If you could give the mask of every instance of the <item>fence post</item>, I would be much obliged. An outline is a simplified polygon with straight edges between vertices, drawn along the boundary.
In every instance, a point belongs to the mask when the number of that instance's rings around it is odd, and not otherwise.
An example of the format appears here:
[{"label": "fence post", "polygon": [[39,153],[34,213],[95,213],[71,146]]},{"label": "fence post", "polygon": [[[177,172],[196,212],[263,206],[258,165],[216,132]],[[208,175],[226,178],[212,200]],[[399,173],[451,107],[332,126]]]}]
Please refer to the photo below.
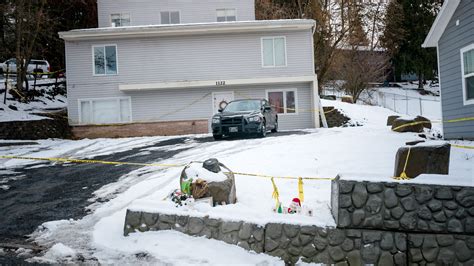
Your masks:
[{"label": "fence post", "polygon": [[5,85],[4,104],[6,104],[7,93],[8,91],[8,87],[9,71],[9,63],[7,63],[7,66],[5,80]]},{"label": "fence post", "polygon": [[420,96],[419,101],[420,113],[421,117],[423,115],[422,100]]}]

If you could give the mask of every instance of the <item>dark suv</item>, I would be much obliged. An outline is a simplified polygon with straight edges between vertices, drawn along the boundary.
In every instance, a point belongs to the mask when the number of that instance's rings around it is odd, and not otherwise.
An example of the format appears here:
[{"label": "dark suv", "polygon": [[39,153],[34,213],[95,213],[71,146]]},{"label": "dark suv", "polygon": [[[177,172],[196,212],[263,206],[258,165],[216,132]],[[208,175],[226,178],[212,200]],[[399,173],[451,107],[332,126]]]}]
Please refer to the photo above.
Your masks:
[{"label": "dark suv", "polygon": [[212,126],[213,136],[215,140],[222,139],[223,136],[230,136],[246,134],[256,134],[260,137],[265,137],[268,130],[276,133],[278,129],[278,117],[276,111],[271,106],[267,100],[261,99],[249,99],[247,100],[238,100],[230,102],[224,109],[220,109],[218,114],[214,115],[212,118]]}]

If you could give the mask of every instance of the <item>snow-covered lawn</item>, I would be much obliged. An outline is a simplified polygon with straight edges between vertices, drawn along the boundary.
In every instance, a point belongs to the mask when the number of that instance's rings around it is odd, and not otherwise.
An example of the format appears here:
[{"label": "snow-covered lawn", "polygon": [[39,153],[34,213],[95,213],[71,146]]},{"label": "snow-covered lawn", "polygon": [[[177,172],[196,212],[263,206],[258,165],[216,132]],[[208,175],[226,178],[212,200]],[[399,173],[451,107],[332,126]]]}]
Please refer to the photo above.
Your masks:
[{"label": "snow-covered lawn", "polygon": [[[43,113],[48,111],[44,109],[58,109],[65,108],[67,104],[67,100],[65,96],[61,95],[57,95],[53,98],[46,93],[44,96],[39,97],[35,97],[34,101],[31,101],[27,103],[19,102],[10,98],[13,97],[8,93],[6,103],[4,103],[4,93],[0,93],[0,122],[13,121],[38,120],[49,119],[45,117],[36,115],[33,113]],[[37,84],[45,84],[54,83],[56,79],[38,79]],[[53,86],[49,86],[47,87],[37,87],[36,90],[42,90],[49,91],[53,90]],[[0,77],[0,88],[2,91],[5,87],[5,79]],[[30,89],[33,89],[33,81],[29,80]],[[12,109],[10,106],[14,106],[17,110]]]},{"label": "snow-covered lawn", "polygon": [[[232,262],[250,264],[283,264],[279,260],[260,254],[253,254],[242,249],[212,240],[191,237],[172,232],[157,232],[137,233],[127,237],[122,236],[126,208],[166,211],[177,211],[162,199],[172,190],[179,187],[180,168],[161,169],[154,167],[143,167],[124,176],[117,182],[108,185],[95,192],[95,196],[104,197],[123,190],[107,203],[91,205],[92,213],[80,220],[62,221],[47,223],[33,235],[38,243],[51,246],[60,242],[42,260],[62,261],[80,254],[86,258],[96,258],[103,263],[136,263],[215,264]],[[261,139],[250,139],[201,143],[194,141],[179,145],[191,148],[179,153],[171,159],[152,163],[182,163],[214,157],[218,159],[233,171],[264,174],[274,176],[335,177],[339,174],[350,177],[375,178],[389,182],[393,180],[395,152],[408,141],[421,139],[417,134],[392,132],[385,125],[387,116],[396,113],[380,107],[352,105],[324,100],[324,105],[334,105],[363,126],[357,127],[306,130],[300,134]],[[236,181],[238,204],[188,211],[191,215],[206,215],[228,219],[245,220],[261,224],[273,221],[324,226],[335,226],[329,210],[330,198],[330,181],[316,180],[304,180],[305,205],[314,209],[314,216],[273,214],[272,184],[268,178],[237,176]],[[36,146],[21,146],[15,149],[0,148],[0,155],[9,154],[39,157],[64,157],[87,158],[131,148],[143,147],[140,152],[152,152],[154,148],[146,148],[151,144],[170,137],[87,140],[72,141],[62,140],[43,140]],[[474,150],[451,148],[450,176],[422,176],[414,181],[449,183],[474,186]],[[287,206],[297,194],[297,180],[276,179],[281,201]],[[2,160],[0,165],[9,170],[30,165],[34,161]],[[474,146],[474,142],[463,141],[457,143]],[[429,144],[439,144],[445,141],[433,140]],[[435,125],[435,133],[440,125]],[[136,254],[149,254],[141,256]]]}]

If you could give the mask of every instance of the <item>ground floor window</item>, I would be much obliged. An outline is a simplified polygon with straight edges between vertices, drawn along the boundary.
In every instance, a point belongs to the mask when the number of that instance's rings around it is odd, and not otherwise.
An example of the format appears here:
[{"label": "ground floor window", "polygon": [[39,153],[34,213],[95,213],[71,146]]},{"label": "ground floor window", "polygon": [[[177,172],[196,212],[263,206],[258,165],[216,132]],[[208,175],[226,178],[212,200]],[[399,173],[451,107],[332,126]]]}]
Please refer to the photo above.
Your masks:
[{"label": "ground floor window", "polygon": [[92,99],[87,99],[79,100],[80,124],[99,124],[122,123],[131,122],[131,110],[130,97],[126,98],[114,98]]},{"label": "ground floor window", "polygon": [[464,104],[474,104],[474,43],[461,50],[462,70],[463,86]]},{"label": "ground floor window", "polygon": [[297,104],[297,91],[294,89],[287,89],[283,90],[269,90],[266,92],[268,100],[270,104],[278,113],[283,114],[296,114],[298,109]]}]

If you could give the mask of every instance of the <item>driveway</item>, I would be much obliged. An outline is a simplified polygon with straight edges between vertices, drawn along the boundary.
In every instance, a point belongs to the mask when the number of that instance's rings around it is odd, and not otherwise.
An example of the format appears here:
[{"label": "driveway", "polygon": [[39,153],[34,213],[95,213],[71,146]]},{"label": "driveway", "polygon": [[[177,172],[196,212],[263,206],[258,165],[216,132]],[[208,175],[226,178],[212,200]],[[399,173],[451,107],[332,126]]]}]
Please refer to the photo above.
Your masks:
[{"label": "driveway", "polygon": [[[0,189],[0,209],[2,213],[0,217],[0,265],[24,262],[21,258],[14,257],[1,253],[1,248],[11,245],[30,246],[27,235],[31,234],[36,228],[45,222],[66,219],[79,219],[88,214],[86,207],[92,204],[90,200],[93,196],[93,192],[106,185],[115,182],[121,177],[141,167],[128,165],[84,164],[62,164],[46,162],[40,162],[34,165],[21,166],[0,176],[0,180],[10,179],[8,183],[9,189],[5,190]],[[94,157],[93,160],[116,161],[130,161],[140,163],[155,163],[172,157],[193,147],[190,143],[204,143],[213,141],[212,137],[197,137],[187,136],[167,139],[153,144],[114,153],[107,155]],[[287,135],[300,134],[306,134],[302,131],[268,134],[269,138]],[[0,147],[8,145],[21,145],[25,143],[0,143]],[[106,201],[108,199],[96,199],[96,202]],[[239,141],[239,139],[231,139],[226,141]],[[145,148],[149,152],[142,152]],[[35,143],[26,143],[30,145]]]}]

